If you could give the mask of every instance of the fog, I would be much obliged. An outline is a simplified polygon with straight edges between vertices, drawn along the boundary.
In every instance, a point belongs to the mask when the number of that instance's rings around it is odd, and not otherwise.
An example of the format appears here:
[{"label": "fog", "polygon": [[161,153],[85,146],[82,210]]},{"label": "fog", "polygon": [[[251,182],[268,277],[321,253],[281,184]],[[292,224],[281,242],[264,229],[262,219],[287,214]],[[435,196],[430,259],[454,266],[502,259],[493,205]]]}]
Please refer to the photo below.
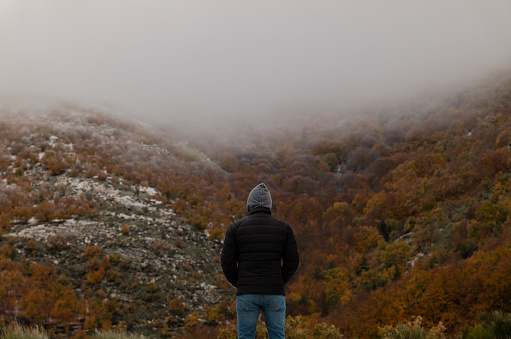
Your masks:
[{"label": "fog", "polygon": [[223,122],[227,119],[266,118],[287,110],[299,114],[321,110],[340,110],[359,105],[405,99],[462,85],[511,66],[511,1],[452,0],[448,1],[301,1],[297,0],[261,1],[177,1],[114,1],[35,1],[1,0],[0,5],[0,98],[50,98],[94,105],[108,105],[150,121],[169,124],[184,118],[191,122],[209,121]]}]

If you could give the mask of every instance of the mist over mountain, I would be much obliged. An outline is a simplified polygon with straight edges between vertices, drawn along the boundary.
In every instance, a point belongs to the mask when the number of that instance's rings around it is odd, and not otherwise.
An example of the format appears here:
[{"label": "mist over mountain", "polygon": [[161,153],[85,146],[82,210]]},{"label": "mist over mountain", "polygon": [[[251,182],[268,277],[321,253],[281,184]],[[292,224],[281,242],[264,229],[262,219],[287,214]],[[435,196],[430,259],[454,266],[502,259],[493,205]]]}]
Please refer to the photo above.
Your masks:
[{"label": "mist over mountain", "polygon": [[509,67],[511,60],[511,25],[507,17],[511,10],[511,4],[504,1],[451,1],[447,3],[412,3],[405,1],[378,3],[339,1],[308,2],[304,1],[261,1],[246,3],[231,1],[144,2],[131,0],[96,3],[56,1],[30,3],[8,0],[0,3],[0,42],[3,51],[0,56],[0,92],[3,98],[11,96],[45,97],[90,105],[111,105],[145,120],[170,125],[184,121],[192,125],[218,126],[233,120],[257,122],[285,113],[294,116],[317,114],[318,110],[350,111],[354,107],[406,100],[427,93],[439,93],[471,82],[493,71]]},{"label": "mist over mountain", "polygon": [[287,121],[270,131],[235,129],[219,138],[172,133],[106,109],[73,104],[3,105],[0,123],[0,289],[0,325],[16,320],[28,325],[39,325],[53,335],[91,335],[99,328],[165,337],[222,337],[235,335],[234,291],[220,271],[219,251],[227,225],[245,215],[247,195],[256,183],[265,182],[274,200],[273,215],[292,224],[302,260],[296,275],[286,287],[288,334],[299,334],[373,338],[413,328],[436,338],[486,331],[494,336],[509,316],[511,217],[511,73],[502,73],[470,88],[432,100],[404,105],[400,109],[364,110],[358,114]]},{"label": "mist over mountain", "polygon": [[62,1],[28,2],[0,1],[0,299],[0,328],[13,321],[44,329],[50,337],[90,337],[99,330],[124,331],[156,337],[197,338],[236,337],[235,289],[224,279],[218,258],[227,225],[245,215],[249,190],[262,181],[269,187],[274,203],[272,214],[293,226],[302,260],[298,271],[286,287],[288,336],[300,338],[393,338],[411,330],[431,338],[503,337],[511,326],[511,30],[510,2],[451,1],[447,3],[309,1],[229,1],[143,2],[139,1],[77,2]]}]

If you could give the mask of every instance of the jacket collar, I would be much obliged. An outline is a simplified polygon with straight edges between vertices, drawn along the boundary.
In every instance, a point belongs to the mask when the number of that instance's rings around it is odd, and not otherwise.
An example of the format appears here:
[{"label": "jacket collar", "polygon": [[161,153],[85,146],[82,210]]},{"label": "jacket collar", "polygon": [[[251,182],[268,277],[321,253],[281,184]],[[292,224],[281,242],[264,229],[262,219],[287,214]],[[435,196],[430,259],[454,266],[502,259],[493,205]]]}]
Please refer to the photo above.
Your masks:
[{"label": "jacket collar", "polygon": [[271,216],[271,210],[269,208],[263,207],[257,207],[248,212],[248,215],[252,215],[258,213],[270,214]]}]

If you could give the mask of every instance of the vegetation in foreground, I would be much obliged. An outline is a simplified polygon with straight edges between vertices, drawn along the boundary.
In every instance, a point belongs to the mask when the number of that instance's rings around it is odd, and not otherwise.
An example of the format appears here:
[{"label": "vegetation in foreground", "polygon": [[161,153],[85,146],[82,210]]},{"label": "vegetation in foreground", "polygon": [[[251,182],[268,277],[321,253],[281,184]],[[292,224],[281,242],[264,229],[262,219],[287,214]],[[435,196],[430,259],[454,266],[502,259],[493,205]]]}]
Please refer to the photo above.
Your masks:
[{"label": "vegetation in foreground", "polygon": [[[511,338],[511,313],[503,313],[499,311],[493,312],[482,312],[476,325],[464,329],[461,334],[454,336],[446,335],[446,328],[441,322],[431,328],[425,328],[422,323],[422,317],[418,316],[408,322],[398,324],[394,326],[386,326],[379,329],[377,337],[381,339],[502,339]],[[309,338],[322,339],[328,339],[345,338],[335,326],[324,323],[318,323],[311,327],[312,324],[300,316],[294,318],[289,316],[286,320],[286,337],[290,339],[305,339]],[[50,339],[49,335],[42,328],[28,328],[14,323],[3,327],[0,333],[0,339]],[[196,329],[190,333],[177,336],[181,338],[210,337],[214,332],[217,339],[237,339],[237,333],[233,323],[223,326],[219,331],[210,331],[203,329]],[[143,339],[148,337],[132,333],[125,332],[97,331],[89,335],[84,331],[78,331],[74,338],[105,339]],[[256,339],[268,338],[264,323],[260,321],[257,326]]]},{"label": "vegetation in foreground", "polygon": [[[34,328],[24,327],[16,323],[11,324],[3,327],[0,333],[0,338],[5,339],[48,339],[51,337],[44,329],[37,327]],[[113,332],[96,330],[93,334],[89,335],[84,331],[80,329],[73,338],[77,338],[83,339],[87,338],[92,339],[145,339],[145,336],[126,332]]]}]

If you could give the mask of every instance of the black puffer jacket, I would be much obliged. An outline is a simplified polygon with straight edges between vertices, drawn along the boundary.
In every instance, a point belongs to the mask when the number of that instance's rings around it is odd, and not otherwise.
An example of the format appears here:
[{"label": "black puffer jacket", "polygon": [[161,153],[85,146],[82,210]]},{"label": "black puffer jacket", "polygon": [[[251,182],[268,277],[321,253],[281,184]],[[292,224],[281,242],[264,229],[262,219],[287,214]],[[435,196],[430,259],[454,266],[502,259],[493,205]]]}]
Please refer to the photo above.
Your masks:
[{"label": "black puffer jacket", "polygon": [[248,216],[231,224],[226,233],[221,256],[222,269],[228,281],[237,288],[237,295],[246,294],[262,294],[285,295],[284,286],[289,280],[298,268],[299,260],[296,243],[292,229],[287,223],[271,216],[271,210],[266,207],[256,206],[258,207],[248,206]]}]

